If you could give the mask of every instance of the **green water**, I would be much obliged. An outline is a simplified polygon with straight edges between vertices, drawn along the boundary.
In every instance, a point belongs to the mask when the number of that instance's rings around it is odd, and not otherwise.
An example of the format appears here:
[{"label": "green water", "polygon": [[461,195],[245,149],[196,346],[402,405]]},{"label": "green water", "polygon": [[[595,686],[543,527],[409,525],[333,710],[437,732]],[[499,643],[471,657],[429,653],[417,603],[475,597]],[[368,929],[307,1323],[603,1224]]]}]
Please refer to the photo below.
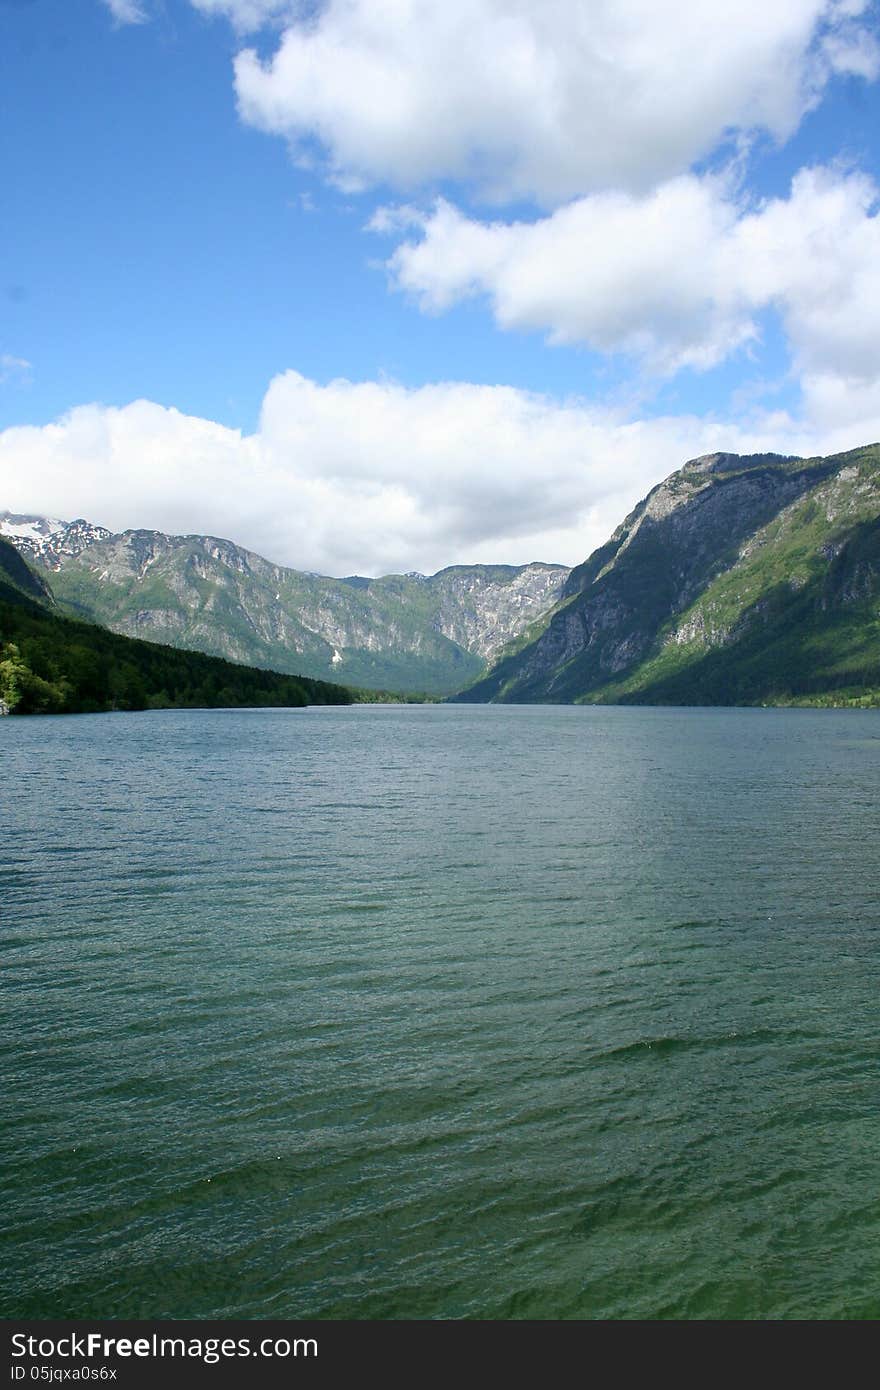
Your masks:
[{"label": "green water", "polygon": [[880,1317],[880,712],[370,706],[302,711],[177,712],[0,722],[3,1151],[0,1313],[8,1317]]}]

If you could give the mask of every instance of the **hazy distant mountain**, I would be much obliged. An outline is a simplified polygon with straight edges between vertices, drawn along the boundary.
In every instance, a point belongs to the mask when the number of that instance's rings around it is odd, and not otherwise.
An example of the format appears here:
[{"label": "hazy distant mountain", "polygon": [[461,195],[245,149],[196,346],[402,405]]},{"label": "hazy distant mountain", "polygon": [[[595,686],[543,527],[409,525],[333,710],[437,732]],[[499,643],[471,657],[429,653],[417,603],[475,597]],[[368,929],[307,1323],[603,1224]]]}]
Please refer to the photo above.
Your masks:
[{"label": "hazy distant mountain", "polygon": [[524,643],[459,698],[473,701],[695,703],[755,703],[799,700],[880,702],[880,444],[829,457],[803,460],[769,454],[745,457],[721,453],[692,460],[652,490],[600,549],[569,575],[560,603],[537,623]]},{"label": "hazy distant mountain", "polygon": [[226,540],[202,536],[170,536],[140,529],[117,534],[80,519],[70,522],[0,512],[0,531],[35,565],[49,573],[58,605],[93,619],[117,631],[260,666],[374,688],[452,693],[480,676],[507,645],[518,638],[558,600],[570,571],[565,567],[538,563],[525,566],[456,566],[429,577],[416,574],[332,579],[278,566]]}]

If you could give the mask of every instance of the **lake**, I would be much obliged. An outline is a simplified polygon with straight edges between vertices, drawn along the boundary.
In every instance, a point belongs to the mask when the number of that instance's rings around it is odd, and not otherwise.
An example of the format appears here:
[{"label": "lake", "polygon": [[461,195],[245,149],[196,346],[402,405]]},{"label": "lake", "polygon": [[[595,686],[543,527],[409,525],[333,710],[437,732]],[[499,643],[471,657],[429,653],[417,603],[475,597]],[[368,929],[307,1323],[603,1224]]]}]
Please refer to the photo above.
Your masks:
[{"label": "lake", "polygon": [[367,706],[283,711],[210,711],[0,720],[3,1156],[1,1312],[4,1317],[483,1318],[795,1318],[880,1317],[880,711]]}]

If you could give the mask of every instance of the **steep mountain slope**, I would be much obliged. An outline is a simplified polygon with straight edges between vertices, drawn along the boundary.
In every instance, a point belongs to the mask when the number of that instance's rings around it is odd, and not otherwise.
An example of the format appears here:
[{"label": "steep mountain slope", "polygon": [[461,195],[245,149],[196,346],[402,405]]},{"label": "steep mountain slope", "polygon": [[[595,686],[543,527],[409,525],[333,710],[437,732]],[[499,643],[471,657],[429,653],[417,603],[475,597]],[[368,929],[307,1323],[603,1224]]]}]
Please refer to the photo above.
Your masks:
[{"label": "steep mountain slope", "polygon": [[502,659],[489,675],[458,697],[464,700],[743,703],[872,698],[880,688],[880,446],[873,445],[825,459],[800,460],[773,455],[741,457],[724,453],[692,460],[650,492],[602,548],[571,573],[561,603],[531,631],[523,647]]},{"label": "steep mountain slope", "polygon": [[6,541],[0,538],[0,713],[57,713],[197,706],[295,706],[352,703],[352,693],[338,685],[237,665],[224,660],[120,636],[85,622],[63,618],[52,609],[52,595],[39,577],[30,573],[24,558]]},{"label": "steep mountain slope", "polygon": [[173,537],[150,531],[129,531],[117,536],[80,519],[70,524],[0,513],[0,531],[49,575],[59,604],[127,635],[145,637],[282,671],[294,671],[366,687],[449,693],[475,679],[506,644],[517,637],[559,598],[569,570],[555,565],[451,567],[429,578],[419,575],[334,579],[280,567],[226,540],[199,536]]},{"label": "steep mountain slope", "polygon": [[49,585],[31,569],[16,548],[0,538],[0,601],[11,603],[19,603],[31,601],[53,604],[54,600]]}]

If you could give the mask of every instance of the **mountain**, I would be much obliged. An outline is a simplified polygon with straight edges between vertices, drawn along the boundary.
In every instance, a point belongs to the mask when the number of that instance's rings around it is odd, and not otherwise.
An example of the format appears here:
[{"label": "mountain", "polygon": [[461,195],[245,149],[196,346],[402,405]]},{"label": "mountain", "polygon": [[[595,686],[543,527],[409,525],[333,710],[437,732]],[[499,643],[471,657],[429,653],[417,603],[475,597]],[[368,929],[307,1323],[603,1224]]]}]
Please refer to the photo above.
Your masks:
[{"label": "mountain", "polygon": [[54,610],[51,591],[12,545],[0,538],[0,713],[58,713],[178,707],[291,706],[352,703],[352,694],[342,686],[238,665],[221,659],[121,636],[85,622],[64,618]]},{"label": "mountain", "polygon": [[0,517],[0,534],[13,544],[30,562],[56,571],[69,559],[76,557],[88,546],[96,542],[109,539],[111,532],[80,519],[69,523],[58,519],[1,512]]},{"label": "mountain", "polygon": [[429,577],[415,574],[335,579],[284,568],[226,540],[202,536],[169,536],[155,531],[131,530],[118,535],[80,519],[70,522],[0,513],[0,531],[50,579],[59,605],[126,635],[149,638],[263,667],[336,680],[367,688],[452,693],[482,675],[497,655],[558,600],[570,571],[557,565],[451,567]]},{"label": "mountain", "polygon": [[0,602],[19,604],[26,602],[53,604],[54,600],[51,590],[47,582],[35,573],[26,562],[16,548],[6,542],[0,541]]},{"label": "mountain", "polygon": [[561,600],[489,674],[457,697],[469,701],[717,704],[790,703],[880,703],[880,444],[825,458],[799,459],[770,454],[747,456],[715,454],[691,460],[650,492],[599,550],[569,575]]}]

